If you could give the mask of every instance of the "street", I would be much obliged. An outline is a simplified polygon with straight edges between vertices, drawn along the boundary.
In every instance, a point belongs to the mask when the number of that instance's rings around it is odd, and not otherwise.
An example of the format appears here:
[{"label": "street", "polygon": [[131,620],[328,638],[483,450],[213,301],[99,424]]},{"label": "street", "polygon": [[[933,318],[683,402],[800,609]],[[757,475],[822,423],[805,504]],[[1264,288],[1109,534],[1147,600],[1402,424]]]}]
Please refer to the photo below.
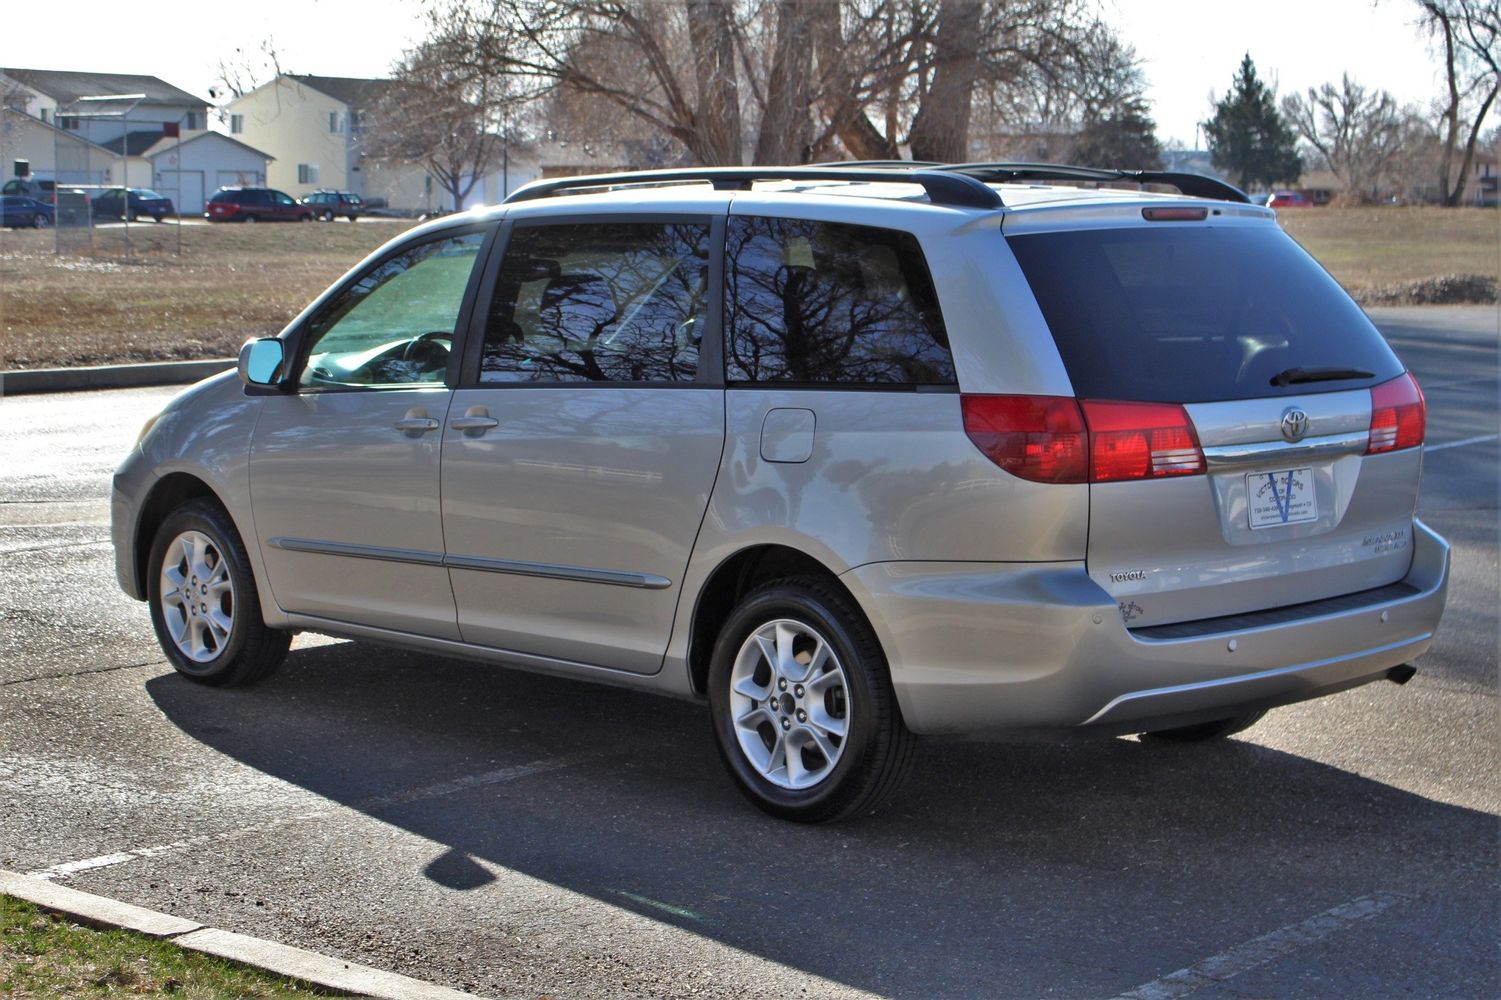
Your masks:
[{"label": "street", "polygon": [[279,673],[250,689],[212,690],[179,678],[158,651],[146,609],[117,590],[108,535],[108,479],[144,421],[177,390],[145,389],[3,398],[0,402],[0,867],[488,996],[1111,997],[1490,997],[1501,995],[1497,693],[1498,533],[1497,310],[1468,307],[1372,310],[1372,316],[1422,384],[1430,408],[1420,515],[1454,546],[1448,609],[1436,642],[1407,686],[1380,683],[1275,711],[1241,736],[1216,745],[1165,745],[1128,738],[1067,742],[927,741],[907,787],[876,817],[811,829],[768,819],[744,802],[722,770],[702,705],[304,634]]}]

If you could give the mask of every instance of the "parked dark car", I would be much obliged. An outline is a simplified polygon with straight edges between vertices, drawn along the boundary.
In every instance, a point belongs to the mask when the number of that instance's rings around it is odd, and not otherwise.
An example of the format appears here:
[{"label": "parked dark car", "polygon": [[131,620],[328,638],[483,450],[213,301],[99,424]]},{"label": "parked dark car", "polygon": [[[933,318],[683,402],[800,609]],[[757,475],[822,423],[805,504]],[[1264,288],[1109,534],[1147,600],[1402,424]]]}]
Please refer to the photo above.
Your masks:
[{"label": "parked dark car", "polygon": [[360,196],[351,192],[333,191],[317,191],[302,199],[302,204],[312,208],[317,218],[331,222],[338,216],[343,216],[353,223],[364,212],[365,206]]},{"label": "parked dark car", "polygon": [[279,190],[260,187],[223,187],[211,197],[204,216],[210,221],[220,222],[237,221],[249,222],[266,221],[313,221],[313,209],[299,203],[289,195]]},{"label": "parked dark car", "polygon": [[[28,178],[14,178],[0,187],[0,194],[30,198],[54,209],[53,220],[57,219],[58,189],[55,180]],[[66,225],[79,224],[89,219],[88,208],[92,196],[85,189],[64,185],[61,190],[64,196],[61,218]]]},{"label": "parked dark car", "polygon": [[95,196],[93,202],[93,214],[95,218],[113,218],[118,219],[128,217],[131,222],[141,217],[150,217],[160,224],[166,216],[175,214],[175,209],[171,200],[150,189],[116,187],[104,190]]},{"label": "parked dark car", "polygon": [[0,226],[11,228],[46,228],[52,225],[55,213],[52,205],[27,196],[8,195],[0,195]]}]

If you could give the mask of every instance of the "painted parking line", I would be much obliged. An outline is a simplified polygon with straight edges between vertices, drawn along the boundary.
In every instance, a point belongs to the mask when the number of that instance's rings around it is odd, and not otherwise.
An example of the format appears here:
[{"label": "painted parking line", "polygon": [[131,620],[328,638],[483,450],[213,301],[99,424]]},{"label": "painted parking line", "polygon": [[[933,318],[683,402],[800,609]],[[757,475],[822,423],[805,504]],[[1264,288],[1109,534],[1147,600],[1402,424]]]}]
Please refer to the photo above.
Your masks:
[{"label": "painted parking line", "polygon": [[1214,984],[1220,983],[1315,943],[1373,917],[1410,897],[1391,892],[1378,892],[1342,904],[1299,923],[1286,926],[1119,995],[1111,1000],[1173,1000]]},{"label": "painted parking line", "polygon": [[1425,445],[1424,449],[1425,453],[1490,442],[1498,439],[1501,434],[1491,434],[1472,437],[1454,441]]},{"label": "painted parking line", "polygon": [[25,873],[30,877],[44,879],[64,879],[80,873],[115,866],[136,860],[183,852],[206,844],[226,842],[304,822],[327,818],[347,809],[370,813],[475,788],[504,783],[567,767],[583,759],[583,754],[540,760],[356,801],[348,806],[330,807],[306,810],[265,822],[211,834],[206,834],[158,845],[135,848],[58,864]]}]

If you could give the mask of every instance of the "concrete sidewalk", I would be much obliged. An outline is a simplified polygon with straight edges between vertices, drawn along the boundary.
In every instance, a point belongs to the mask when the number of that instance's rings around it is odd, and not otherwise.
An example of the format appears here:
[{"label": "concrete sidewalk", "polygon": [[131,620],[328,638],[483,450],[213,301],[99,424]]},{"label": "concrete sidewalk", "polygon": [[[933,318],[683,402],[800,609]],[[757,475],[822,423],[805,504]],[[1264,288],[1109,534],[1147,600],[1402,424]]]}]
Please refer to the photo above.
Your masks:
[{"label": "concrete sidewalk", "polygon": [[26,901],[89,926],[127,930],[151,937],[171,941],[180,947],[302,981],[327,990],[387,1000],[473,1000],[474,995],[404,976],[254,937],[204,926],[188,919],[128,904],[21,874],[0,870],[0,892]]}]

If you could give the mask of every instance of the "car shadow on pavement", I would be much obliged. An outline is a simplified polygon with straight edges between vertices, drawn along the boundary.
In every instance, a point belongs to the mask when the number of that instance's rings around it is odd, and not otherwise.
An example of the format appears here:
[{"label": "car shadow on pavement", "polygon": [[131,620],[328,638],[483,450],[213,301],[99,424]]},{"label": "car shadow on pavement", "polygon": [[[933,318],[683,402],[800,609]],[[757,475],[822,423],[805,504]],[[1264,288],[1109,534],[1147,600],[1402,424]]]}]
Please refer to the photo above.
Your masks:
[{"label": "car shadow on pavement", "polygon": [[[447,847],[410,876],[463,892],[491,885],[494,867],[513,870],[830,980],[892,996],[1042,995],[1058,988],[1061,965],[1139,983],[1258,935],[1378,890],[1411,896],[1405,927],[1435,919],[1420,901],[1457,885],[1494,886],[1496,817],[1423,798],[1359,776],[1246,740],[1184,747],[1115,739],[1064,744],[925,742],[908,786],[881,814],[834,826],[806,827],[766,818],[742,800],[721,768],[702,706],[632,692],[352,643],[295,648],[281,672],[252,689],[216,691],[167,673],[146,683],[151,697],[174,725],[220,754]],[[529,764],[547,768],[515,781],[465,781]],[[1495,905],[1477,901],[1469,918],[1494,927]],[[1441,941],[1441,927],[1414,931]]]}]

